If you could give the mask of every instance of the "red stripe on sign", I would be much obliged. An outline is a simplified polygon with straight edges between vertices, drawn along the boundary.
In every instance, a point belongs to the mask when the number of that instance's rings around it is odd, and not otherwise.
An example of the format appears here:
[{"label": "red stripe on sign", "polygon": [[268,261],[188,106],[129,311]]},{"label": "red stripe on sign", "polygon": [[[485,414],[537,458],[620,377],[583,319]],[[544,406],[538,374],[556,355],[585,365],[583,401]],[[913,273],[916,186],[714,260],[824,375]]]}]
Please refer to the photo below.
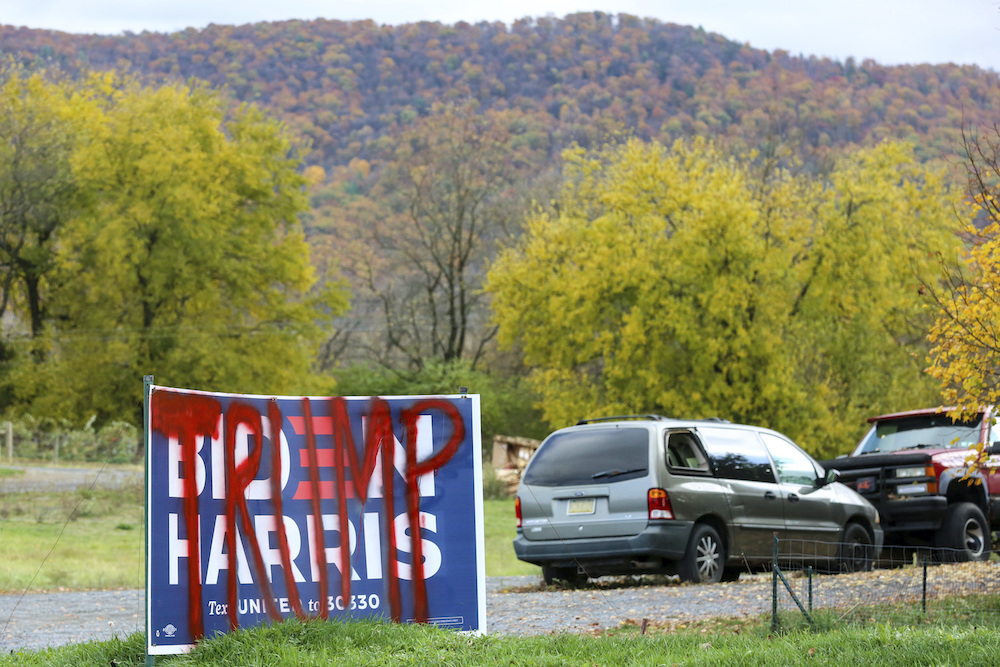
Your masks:
[{"label": "red stripe on sign", "polygon": [[[333,421],[332,417],[312,416],[313,435],[332,435],[333,431]],[[296,434],[301,435],[305,434],[305,418],[301,416],[289,416],[287,418]]]},{"label": "red stripe on sign", "polygon": [[[319,483],[320,498],[324,500],[337,498],[335,481],[321,481]],[[312,500],[312,495],[311,484],[307,481],[300,481],[293,496],[293,500]],[[350,481],[345,481],[345,498],[352,499],[355,497],[354,484]]]},{"label": "red stripe on sign", "polygon": [[[335,453],[333,449],[326,448],[322,449],[316,448],[316,460],[318,468],[329,467],[335,466]],[[299,450],[300,466],[306,469],[310,468],[309,454],[308,450]]]}]

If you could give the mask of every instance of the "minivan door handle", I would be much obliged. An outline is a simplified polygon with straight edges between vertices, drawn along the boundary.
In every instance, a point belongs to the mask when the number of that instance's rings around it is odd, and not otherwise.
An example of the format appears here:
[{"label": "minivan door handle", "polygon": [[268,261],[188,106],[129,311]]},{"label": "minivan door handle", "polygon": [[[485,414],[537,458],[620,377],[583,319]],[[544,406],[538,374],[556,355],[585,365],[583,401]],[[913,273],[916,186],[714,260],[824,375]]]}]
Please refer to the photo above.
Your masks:
[{"label": "minivan door handle", "polygon": [[764,498],[768,500],[774,500],[778,497],[777,496],[774,492],[770,491],[768,491],[764,493]]},{"label": "minivan door handle", "polygon": [[797,502],[800,500],[799,496],[793,493],[792,493],[788,495],[788,498],[789,502]]}]

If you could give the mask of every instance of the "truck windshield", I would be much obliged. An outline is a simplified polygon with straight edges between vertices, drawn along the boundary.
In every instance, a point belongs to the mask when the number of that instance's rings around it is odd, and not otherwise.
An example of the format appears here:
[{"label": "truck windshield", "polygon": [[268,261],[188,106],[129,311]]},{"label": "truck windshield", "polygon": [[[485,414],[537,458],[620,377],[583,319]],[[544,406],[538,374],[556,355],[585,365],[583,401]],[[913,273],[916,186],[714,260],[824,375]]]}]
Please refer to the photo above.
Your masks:
[{"label": "truck windshield", "polygon": [[930,414],[880,421],[876,423],[859,444],[854,454],[883,453],[906,449],[937,448],[967,448],[981,440],[981,420],[955,422],[944,414]]}]

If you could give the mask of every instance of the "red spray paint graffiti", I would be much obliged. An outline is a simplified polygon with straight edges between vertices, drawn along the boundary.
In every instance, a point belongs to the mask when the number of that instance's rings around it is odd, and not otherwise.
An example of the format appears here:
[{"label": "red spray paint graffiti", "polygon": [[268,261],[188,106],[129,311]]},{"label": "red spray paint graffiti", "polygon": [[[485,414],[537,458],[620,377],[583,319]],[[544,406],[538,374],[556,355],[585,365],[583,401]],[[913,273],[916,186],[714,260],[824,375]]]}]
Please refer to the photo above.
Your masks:
[{"label": "red spray paint graffiti", "polygon": [[[464,423],[454,405],[445,401],[425,400],[404,411],[402,418],[406,432],[407,470],[405,487],[410,526],[417,530],[420,525],[420,501],[417,483],[420,476],[438,469],[454,456],[464,437]],[[417,434],[417,419],[422,411],[444,411],[454,426],[452,436],[444,448],[425,461],[418,461],[416,452]],[[422,552],[422,540],[416,538],[413,551],[414,615],[417,622],[427,622],[428,610]]]},{"label": "red spray paint graffiti", "polygon": [[[199,438],[223,439],[224,450],[226,546],[228,563],[227,610],[230,629],[238,628],[237,560],[239,533],[244,535],[250,548],[249,560],[268,615],[275,620],[282,618],[269,584],[268,569],[246,500],[247,489],[258,478],[265,449],[263,415],[247,403],[231,402],[223,418],[221,402],[209,396],[155,390],[151,399],[151,429],[178,440],[183,477],[183,517],[187,535],[187,576],[191,632],[196,639],[204,636],[200,546],[199,490],[195,463]],[[339,549],[340,595],[346,601],[351,599],[351,559],[348,499],[365,503],[381,457],[382,521],[387,560],[386,583],[392,620],[403,620],[398,547],[392,512],[395,505],[394,461],[396,440],[388,402],[374,397],[369,404],[362,448],[355,443],[345,398],[322,399],[314,416],[312,401],[302,398],[302,417],[289,417],[294,432],[305,436],[305,451],[300,452],[299,465],[305,468],[309,479],[300,483],[292,498],[311,502],[314,539],[312,558],[318,567],[320,600],[326,600],[330,587],[322,511],[324,503],[335,502],[341,545]],[[421,476],[436,472],[453,458],[465,437],[465,424],[457,408],[447,400],[430,398],[418,401],[399,415],[406,460],[402,488],[410,531],[414,534],[411,573],[415,622],[426,622],[429,615],[423,556],[419,483]],[[268,476],[278,554],[291,609],[298,617],[306,617],[295,580],[288,535],[282,517],[282,469],[281,426],[284,420],[276,401],[271,400],[267,412],[270,469]],[[436,413],[450,426],[450,435],[445,445],[422,461],[417,456],[419,417]],[[252,437],[245,459],[237,463],[237,432],[241,427]],[[316,436],[329,436],[333,447],[319,448]],[[320,470],[331,469],[333,482],[320,481]],[[322,603],[314,610],[322,618],[328,617],[328,605]],[[218,433],[223,422],[225,433]]]},{"label": "red spray paint graffiti", "polygon": [[154,396],[155,408],[151,410],[151,428],[179,441],[184,463],[184,518],[189,537],[188,567],[187,571],[190,590],[189,607],[189,619],[193,636],[201,638],[204,634],[204,622],[202,609],[200,553],[197,540],[191,536],[200,534],[197,483],[195,464],[196,440],[199,435],[217,438],[221,405],[218,400],[207,396],[185,395],[158,391]]}]

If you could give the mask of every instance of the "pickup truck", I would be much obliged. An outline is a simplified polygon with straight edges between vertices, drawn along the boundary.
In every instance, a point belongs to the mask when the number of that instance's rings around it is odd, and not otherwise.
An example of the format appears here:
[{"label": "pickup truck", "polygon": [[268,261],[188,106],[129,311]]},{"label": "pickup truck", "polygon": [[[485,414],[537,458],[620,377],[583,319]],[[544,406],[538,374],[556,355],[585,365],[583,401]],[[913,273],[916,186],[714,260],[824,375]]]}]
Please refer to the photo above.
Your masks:
[{"label": "pickup truck", "polygon": [[[880,513],[886,546],[941,548],[944,559],[957,561],[986,560],[990,555],[993,531],[1000,529],[1000,474],[992,474],[1000,471],[1000,428],[992,428],[996,415],[993,407],[988,407],[968,421],[953,421],[947,414],[948,408],[931,408],[870,417],[871,428],[851,453],[822,463],[825,468],[839,470],[839,480],[869,500]],[[970,470],[966,463],[971,446],[985,442],[986,461]]]}]

